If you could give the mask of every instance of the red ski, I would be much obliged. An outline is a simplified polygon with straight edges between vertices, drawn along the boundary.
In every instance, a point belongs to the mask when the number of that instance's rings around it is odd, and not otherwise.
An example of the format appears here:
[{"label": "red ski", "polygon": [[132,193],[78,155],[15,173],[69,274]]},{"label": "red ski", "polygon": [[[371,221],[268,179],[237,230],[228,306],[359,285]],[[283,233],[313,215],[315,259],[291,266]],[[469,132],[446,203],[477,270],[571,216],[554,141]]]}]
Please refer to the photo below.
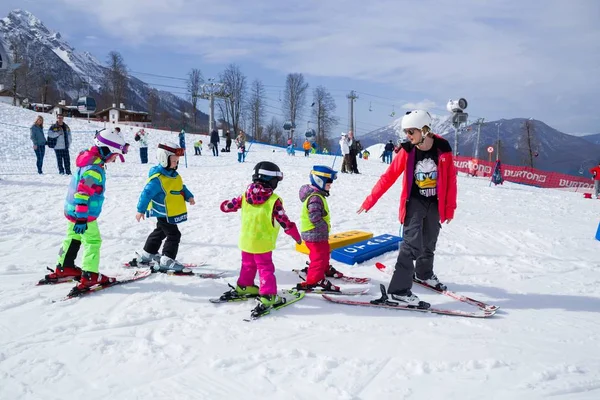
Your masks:
[{"label": "red ski", "polygon": [[424,307],[408,306],[395,301],[390,301],[387,296],[384,285],[380,285],[382,296],[381,298],[369,301],[351,300],[333,297],[325,294],[321,296],[328,301],[339,304],[369,307],[421,312],[453,316],[467,317],[472,318],[487,318],[493,316],[496,311],[484,310],[480,310],[473,312],[435,308],[430,307],[427,303],[421,302],[427,306]]},{"label": "red ski", "polygon": [[85,296],[108,288],[114,286],[133,282],[147,277],[153,273],[149,270],[142,270],[140,271],[136,271],[133,276],[123,278],[117,277],[115,282],[110,283],[103,285],[97,285],[92,287],[85,291],[78,291],[75,286],[68,295],[64,297],[61,301],[64,301],[79,297]]},{"label": "red ski", "polygon": [[[440,290],[436,288],[425,283],[414,280],[412,281],[418,285],[433,291],[437,293],[445,295],[462,302],[476,306],[481,309],[487,311],[496,311],[500,308],[495,305],[488,304],[482,301],[474,299],[452,291],[446,290]],[[388,269],[384,264],[380,263],[376,263],[375,265],[381,272],[387,273]]]},{"label": "red ski", "polygon": [[[331,278],[338,279],[345,282],[359,284],[365,284],[369,283],[372,279],[365,277],[359,277],[347,276],[340,272],[336,270],[333,276],[326,276],[326,278]],[[293,269],[292,271],[298,274],[304,273],[305,275],[307,272],[307,268],[302,269]]]}]

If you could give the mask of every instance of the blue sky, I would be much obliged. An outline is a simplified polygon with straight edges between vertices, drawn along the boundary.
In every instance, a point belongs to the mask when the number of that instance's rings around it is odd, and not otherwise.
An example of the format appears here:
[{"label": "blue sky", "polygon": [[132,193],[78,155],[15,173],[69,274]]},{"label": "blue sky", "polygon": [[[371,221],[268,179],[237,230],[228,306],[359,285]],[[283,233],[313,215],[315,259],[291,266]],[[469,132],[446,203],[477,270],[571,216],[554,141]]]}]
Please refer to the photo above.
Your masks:
[{"label": "blue sky", "polygon": [[[20,8],[33,12],[50,30],[57,31],[78,51],[89,51],[102,62],[110,50],[120,51],[133,75],[151,84],[185,86],[185,82],[139,74],[144,73],[184,78],[191,68],[200,68],[206,78],[215,77],[230,63],[237,63],[250,80],[259,79],[268,87],[268,114],[281,117],[279,98],[288,72],[302,72],[312,88],[323,84],[335,97],[341,122],[339,129],[346,130],[348,110],[347,92],[354,89],[360,95],[355,107],[358,133],[362,134],[392,122],[392,110],[398,118],[407,109],[423,107],[436,114],[446,114],[445,105],[450,98],[464,97],[470,102],[467,110],[473,118],[484,117],[488,121],[502,118],[533,117],[565,132],[600,132],[600,0],[504,0],[373,0],[306,0],[302,2],[267,0],[241,1],[165,0],[3,0],[0,5],[0,16],[5,16],[11,9]],[[307,107],[298,128],[304,127],[311,114]],[[172,89],[177,93],[184,93],[184,89]],[[202,102],[202,109],[207,110],[207,102]]]}]

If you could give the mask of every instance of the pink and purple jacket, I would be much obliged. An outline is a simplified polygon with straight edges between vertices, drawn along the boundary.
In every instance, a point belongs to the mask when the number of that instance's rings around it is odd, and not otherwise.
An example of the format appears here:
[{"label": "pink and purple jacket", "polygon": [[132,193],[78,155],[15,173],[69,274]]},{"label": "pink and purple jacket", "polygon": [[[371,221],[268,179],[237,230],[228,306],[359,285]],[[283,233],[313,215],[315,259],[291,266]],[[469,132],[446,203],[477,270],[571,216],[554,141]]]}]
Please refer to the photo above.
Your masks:
[{"label": "pink and purple jacket", "polygon": [[[322,199],[318,196],[312,196],[308,201],[307,205],[309,218],[310,222],[316,227],[312,229],[301,233],[302,239],[306,242],[328,242],[329,238],[329,228],[325,220],[323,219],[326,215],[325,208]],[[304,202],[311,194],[316,193],[326,197],[326,193],[309,184],[305,184],[300,188],[299,195],[300,201]]]},{"label": "pink and purple jacket", "polygon": [[[275,203],[272,215],[272,222],[277,221],[284,230],[284,232],[293,238],[296,242],[300,242],[301,238],[296,224],[289,219],[284,210],[282,201],[279,198]],[[249,204],[262,204],[266,202],[273,193],[273,189],[264,186],[259,183],[251,183],[246,190],[246,199]],[[230,200],[226,200],[220,204],[220,208],[222,212],[235,212],[242,208],[242,196],[239,196]]]},{"label": "pink and purple jacket", "polygon": [[88,222],[96,220],[101,212],[104,199],[105,183],[106,177],[104,167],[105,164],[100,155],[98,147],[94,146],[87,150],[80,152],[76,160],[77,169],[71,181],[65,202],[64,209],[65,216],[69,221],[73,222],[84,219]]}]

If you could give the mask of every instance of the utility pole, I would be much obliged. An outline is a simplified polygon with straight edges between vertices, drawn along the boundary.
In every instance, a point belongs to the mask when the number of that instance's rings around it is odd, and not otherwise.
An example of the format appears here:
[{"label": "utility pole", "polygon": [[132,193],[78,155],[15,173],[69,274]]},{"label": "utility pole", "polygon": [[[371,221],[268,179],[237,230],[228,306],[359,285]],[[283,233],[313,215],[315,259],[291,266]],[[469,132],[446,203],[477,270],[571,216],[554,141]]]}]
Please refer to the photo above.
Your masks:
[{"label": "utility pole", "polygon": [[354,115],[354,101],[359,98],[358,97],[358,96],[354,90],[351,90],[347,97],[349,100],[349,131],[351,131],[355,134],[357,134],[353,131],[355,130]]},{"label": "utility pole", "polygon": [[502,125],[501,121],[500,123],[496,123],[497,129],[497,133],[496,152],[496,161],[498,161],[500,156],[500,126]]},{"label": "utility pole", "polygon": [[212,132],[215,127],[214,110],[214,98],[227,98],[228,94],[224,93],[224,83],[218,82],[214,82],[214,78],[210,78],[207,83],[201,85],[201,89],[202,91],[199,96],[202,99],[209,100],[209,133]]},{"label": "utility pole", "polygon": [[476,122],[475,123],[477,126],[477,135],[475,151],[475,158],[478,159],[479,157],[480,136],[480,132],[481,126],[484,122],[484,118],[478,118]]}]

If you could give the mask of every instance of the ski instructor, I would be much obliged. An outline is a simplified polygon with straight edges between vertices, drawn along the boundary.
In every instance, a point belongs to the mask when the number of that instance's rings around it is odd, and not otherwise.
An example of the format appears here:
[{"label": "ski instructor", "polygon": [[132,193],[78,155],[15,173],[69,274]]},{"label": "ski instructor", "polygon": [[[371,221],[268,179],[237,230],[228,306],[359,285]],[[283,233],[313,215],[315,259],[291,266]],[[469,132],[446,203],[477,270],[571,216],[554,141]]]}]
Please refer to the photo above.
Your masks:
[{"label": "ski instructor", "polygon": [[[356,213],[368,212],[404,172],[399,213],[400,222],[404,227],[403,236],[393,276],[388,287],[388,292],[393,299],[412,306],[419,306],[420,299],[411,292],[413,279],[444,291],[447,287],[441,283],[433,272],[434,253],[442,222],[449,223],[453,218],[456,207],[457,189],[456,171],[454,165],[451,148],[447,140],[431,132],[432,118],[428,111],[417,110],[406,113],[402,120],[402,129],[409,140],[401,145],[399,153],[375,185]],[[416,260],[416,268],[412,261]]]}]

